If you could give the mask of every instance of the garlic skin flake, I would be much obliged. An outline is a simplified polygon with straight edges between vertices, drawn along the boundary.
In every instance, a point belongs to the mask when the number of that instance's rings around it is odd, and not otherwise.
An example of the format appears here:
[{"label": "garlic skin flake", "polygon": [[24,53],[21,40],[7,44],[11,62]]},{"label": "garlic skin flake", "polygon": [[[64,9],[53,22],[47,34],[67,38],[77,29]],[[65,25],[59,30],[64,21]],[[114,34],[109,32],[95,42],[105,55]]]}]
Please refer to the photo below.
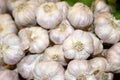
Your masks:
[{"label": "garlic skin flake", "polygon": [[18,31],[14,21],[13,21],[11,16],[8,14],[0,14],[0,36],[3,36],[9,33],[15,33],[16,35],[17,31]]},{"label": "garlic skin flake", "polygon": [[35,25],[36,24],[35,13],[37,6],[38,5],[35,5],[29,2],[25,2],[27,3],[23,3],[18,6],[15,8],[14,7],[13,13],[12,13],[14,18],[17,25],[21,28],[28,26]]},{"label": "garlic skin flake", "polygon": [[56,27],[62,20],[62,13],[61,15],[62,12],[58,9],[56,4],[52,2],[47,2],[49,3],[45,3],[39,6],[37,10],[36,15],[37,23],[42,27],[46,29],[52,29]]},{"label": "garlic skin flake", "polygon": [[13,65],[17,63],[19,63],[17,62],[21,60],[21,59],[24,55],[23,49],[22,51],[20,44],[20,41],[17,35],[10,33],[12,34],[8,34],[4,36],[1,38],[0,39],[0,58],[2,58],[6,64]]},{"label": "garlic skin flake", "polygon": [[34,55],[29,55],[24,57],[17,65],[18,74],[19,72],[20,74],[23,78],[24,78],[28,80],[34,79],[33,72],[33,68],[34,70],[35,64],[37,64],[40,60],[41,62],[42,58],[43,54],[38,55],[40,54],[36,54]]},{"label": "garlic skin flake", "polygon": [[32,26],[29,28],[24,28],[20,30],[18,34],[21,41],[21,43],[23,50],[28,50],[32,53],[41,53],[42,52],[48,47],[49,43],[49,38],[47,30],[44,29],[38,26]]},{"label": "garlic skin flake", "polygon": [[64,69],[61,64],[57,63],[59,62],[51,61],[42,61],[38,63],[37,63],[35,67],[33,72],[34,74],[34,80],[64,80]]},{"label": "garlic skin flake", "polygon": [[64,54],[65,58],[72,59],[87,59],[90,55],[91,54],[93,53],[93,47],[94,49],[93,44],[93,40],[89,34],[89,33],[86,32],[81,30],[76,30],[64,41],[63,46]]},{"label": "garlic skin flake", "polygon": [[120,39],[120,30],[119,32],[120,28],[120,22],[113,17],[112,14],[105,12],[107,13],[102,13],[97,16],[96,17],[94,22],[95,28],[95,32],[98,37],[103,41],[103,43],[113,44],[118,42]]},{"label": "garlic skin flake", "polygon": [[64,66],[67,65],[67,64],[64,58],[64,54],[63,50],[62,45],[55,45],[51,47],[48,47],[45,51],[43,55],[43,60],[48,61],[56,61],[60,63]]},{"label": "garlic skin flake", "polygon": [[88,7],[82,3],[77,3],[72,7],[70,8],[68,12],[68,16],[67,17],[71,24],[76,28],[81,28],[81,29],[86,27],[90,25],[91,23],[92,25],[93,19],[93,14],[91,10],[88,8],[90,7]]},{"label": "garlic skin flake", "polygon": [[50,37],[51,41],[52,41],[56,44],[62,44],[67,37],[74,31],[74,29],[67,20],[63,20],[55,29],[51,29],[50,32]]}]

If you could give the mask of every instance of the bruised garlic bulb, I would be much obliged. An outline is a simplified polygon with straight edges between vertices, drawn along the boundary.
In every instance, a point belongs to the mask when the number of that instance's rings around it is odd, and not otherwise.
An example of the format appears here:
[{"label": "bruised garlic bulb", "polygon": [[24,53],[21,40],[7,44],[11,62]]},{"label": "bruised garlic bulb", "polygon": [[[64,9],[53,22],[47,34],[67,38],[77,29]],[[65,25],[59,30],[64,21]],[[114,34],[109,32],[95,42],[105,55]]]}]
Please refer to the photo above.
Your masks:
[{"label": "bruised garlic bulb", "polygon": [[7,10],[7,5],[6,7],[7,0],[0,0],[0,15],[2,12],[2,14],[6,12]]},{"label": "bruised garlic bulb", "polygon": [[55,61],[59,62],[63,65],[67,65],[67,64],[64,58],[64,53],[63,52],[62,45],[55,45],[51,47],[49,47],[47,48],[44,53],[44,57],[43,55],[44,59],[42,60],[49,61]]},{"label": "bruised garlic bulb", "polygon": [[119,32],[120,28],[120,21],[114,19],[114,18],[111,14],[106,12],[107,13],[102,13],[98,15],[95,19],[94,26],[95,24],[95,32],[98,37],[102,40],[103,40],[104,43],[107,43],[112,44],[117,43],[120,39],[120,30]]},{"label": "bruised garlic bulb", "polygon": [[22,46],[23,50],[28,50],[32,53],[40,53],[44,51],[42,50],[44,50],[48,47],[49,43],[49,38],[47,30],[44,29],[38,26],[32,26],[29,28],[24,28],[20,30],[18,34],[21,41]]},{"label": "bruised garlic bulb", "polygon": [[18,74],[19,72],[21,76],[26,79],[29,80],[33,79],[33,70],[35,66],[35,64],[42,60],[42,58],[43,54],[38,55],[38,54],[34,55],[29,55],[23,58],[17,65]]},{"label": "bruised garlic bulb", "polygon": [[94,16],[98,16],[96,15],[100,14],[104,12],[110,12],[110,8],[109,7],[105,2],[105,0],[95,0],[95,1],[92,6],[92,9],[94,13]]},{"label": "bruised garlic bulb", "polygon": [[25,2],[27,3],[23,3],[18,6],[15,8],[14,7],[13,13],[12,13],[16,23],[20,28],[28,26],[35,25],[36,24],[35,13],[37,6],[38,5],[35,5],[29,2]]},{"label": "bruised garlic bulb", "polygon": [[62,13],[61,15],[62,12],[57,8],[56,4],[52,2],[47,2],[49,3],[45,3],[40,6],[39,7],[37,10],[36,15],[37,21],[40,26],[46,29],[52,29],[56,27],[62,20]]},{"label": "bruised garlic bulb", "polygon": [[81,28],[81,29],[86,27],[90,25],[91,23],[92,25],[93,19],[93,14],[91,10],[88,8],[90,7],[88,7],[82,3],[77,3],[72,7],[70,8],[68,12],[68,17],[67,15],[68,19],[72,25],[76,28]]},{"label": "bruised garlic bulb", "polygon": [[46,61],[42,61],[38,63],[37,63],[35,67],[33,72],[34,74],[34,80],[64,80],[64,68],[61,66],[63,65],[61,65],[57,62],[53,61],[49,61],[45,62]]},{"label": "bruised garlic bulb", "polygon": [[63,20],[65,20],[67,18],[68,10],[69,12],[69,7],[70,7],[68,3],[64,1],[60,2],[57,2],[56,4],[58,8],[62,13]]},{"label": "bruised garlic bulb", "polygon": [[14,71],[6,69],[0,69],[0,80],[19,80],[18,74]]},{"label": "bruised garlic bulb", "polygon": [[12,17],[8,14],[0,14],[0,36],[3,36],[9,33],[17,33],[17,29],[15,24],[13,20],[12,21]]},{"label": "bruised garlic bulb", "polygon": [[92,55],[95,56],[93,55],[98,55],[99,54],[103,51],[103,47],[102,43],[94,34],[89,32],[90,36],[92,37],[93,41],[94,50]]},{"label": "bruised garlic bulb", "polygon": [[64,20],[58,25],[59,26],[54,29],[51,29],[50,32],[50,37],[51,41],[52,41],[56,44],[62,44],[65,39],[74,31],[74,29],[67,20]]},{"label": "bruised garlic bulb", "polygon": [[19,63],[17,62],[21,60],[21,59],[24,55],[23,50],[22,50],[20,45],[20,41],[17,35],[16,35],[12,33],[10,34],[8,34],[0,38],[0,58],[2,58],[6,64],[15,65],[13,64]]},{"label": "bruised garlic bulb", "polygon": [[72,60],[68,65],[67,70],[65,72],[65,80],[97,80],[94,75],[91,74],[91,69],[92,69],[88,61],[86,60]]},{"label": "bruised garlic bulb", "polygon": [[93,44],[93,40],[89,34],[89,33],[86,32],[81,30],[76,30],[66,39],[65,40],[63,44],[63,47],[65,58],[72,59],[86,59],[91,55],[89,54],[93,53],[93,47],[94,49]]}]

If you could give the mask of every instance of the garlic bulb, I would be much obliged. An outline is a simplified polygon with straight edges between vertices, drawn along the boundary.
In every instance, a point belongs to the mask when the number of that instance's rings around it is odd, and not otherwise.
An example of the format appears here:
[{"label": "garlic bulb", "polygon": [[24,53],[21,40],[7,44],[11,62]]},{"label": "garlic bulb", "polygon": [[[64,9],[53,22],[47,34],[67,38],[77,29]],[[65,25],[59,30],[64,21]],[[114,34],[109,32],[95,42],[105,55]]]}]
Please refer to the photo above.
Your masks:
[{"label": "garlic bulb", "polygon": [[66,39],[65,40],[63,44],[64,56],[69,59],[86,59],[91,55],[89,54],[93,53],[93,47],[94,49],[93,44],[93,40],[89,34],[89,33],[86,32],[81,30],[76,30]]},{"label": "garlic bulb", "polygon": [[74,29],[67,20],[64,20],[58,25],[59,26],[54,29],[51,29],[50,32],[50,37],[51,41],[52,41],[56,44],[62,44],[67,37],[74,31]]},{"label": "garlic bulb", "polygon": [[12,19],[12,17],[8,14],[0,14],[0,36],[3,36],[9,33],[17,33],[17,31],[18,31],[14,22]]},{"label": "garlic bulb", "polygon": [[44,56],[43,60],[48,61],[55,61],[59,62],[63,65],[67,65],[67,64],[64,58],[64,53],[63,52],[62,45],[55,45],[51,47],[49,47],[45,50],[44,54],[43,58]]},{"label": "garlic bulb", "polygon": [[109,7],[105,2],[105,0],[95,0],[95,1],[92,5],[92,9],[94,13],[94,16],[98,16],[97,15],[102,13],[105,12],[110,12],[110,8]]},{"label": "garlic bulb", "polygon": [[68,3],[64,1],[60,2],[57,2],[56,4],[58,8],[62,13],[63,20],[65,20],[67,18],[68,10],[69,12],[69,7],[70,7]]},{"label": "garlic bulb", "polygon": [[18,74],[14,71],[6,69],[0,69],[0,80],[19,80]]},{"label": "garlic bulb", "polygon": [[116,71],[120,70],[120,43],[118,43],[114,44],[110,49],[109,48],[106,54],[106,57],[110,65],[110,71],[116,72]]},{"label": "garlic bulb", "polygon": [[8,34],[0,38],[0,58],[2,58],[6,64],[14,65],[14,64],[18,63],[18,60],[19,62],[24,55],[22,48],[21,50],[20,42],[19,38],[17,37],[18,36],[12,33],[10,34]]},{"label": "garlic bulb", "polygon": [[117,43],[120,39],[120,30],[119,32],[120,28],[120,23],[117,19],[116,21],[113,16],[109,13],[102,13],[98,15],[95,19],[94,26],[95,24],[95,32],[98,37],[102,40],[103,40],[104,43],[107,43],[112,44]]},{"label": "garlic bulb", "polygon": [[90,74],[91,73],[91,69],[92,69],[88,61],[86,60],[72,60],[68,65],[67,70],[65,72],[65,80],[97,80],[94,75]]},{"label": "garlic bulb", "polygon": [[91,10],[88,8],[90,7],[88,7],[82,3],[77,3],[72,7],[70,8],[68,12],[68,16],[67,17],[71,24],[76,28],[81,28],[81,29],[86,27],[90,25],[91,23],[92,25],[93,19],[93,14]]},{"label": "garlic bulb", "polygon": [[38,63],[37,63],[35,67],[33,72],[34,74],[34,80],[64,80],[64,68],[61,66],[63,65],[61,65],[57,62],[53,61],[49,61],[45,62],[46,61],[42,61]]},{"label": "garlic bulb", "polygon": [[14,18],[17,25],[21,28],[28,26],[35,25],[36,24],[35,13],[37,6],[38,5],[35,5],[29,2],[25,2],[27,3],[23,3],[18,6],[15,8],[14,7],[13,13],[12,13]]},{"label": "garlic bulb", "polygon": [[38,54],[34,55],[29,55],[23,58],[17,65],[17,69],[21,76],[26,79],[29,80],[33,79],[33,70],[35,66],[35,64],[42,60],[42,58],[43,54],[38,55]]},{"label": "garlic bulb", "polygon": [[56,4],[52,2],[47,2],[49,3],[45,3],[40,6],[39,7],[37,10],[36,15],[37,21],[40,26],[46,29],[52,29],[56,27],[62,20],[62,13],[61,15],[62,12],[57,8]]},{"label": "garlic bulb", "polygon": [[27,49],[32,53],[41,53],[42,52],[48,47],[49,43],[49,38],[47,30],[44,29],[38,26],[32,26],[29,28],[24,28],[20,30],[18,34],[21,41],[21,43],[23,50],[27,50]]},{"label": "garlic bulb", "polygon": [[96,55],[100,54],[103,50],[103,46],[101,41],[92,33],[89,32],[90,36],[92,37],[93,41],[94,50],[92,55]]},{"label": "garlic bulb", "polygon": [[6,12],[7,10],[7,5],[6,7],[7,0],[0,0],[0,14],[2,14]]}]

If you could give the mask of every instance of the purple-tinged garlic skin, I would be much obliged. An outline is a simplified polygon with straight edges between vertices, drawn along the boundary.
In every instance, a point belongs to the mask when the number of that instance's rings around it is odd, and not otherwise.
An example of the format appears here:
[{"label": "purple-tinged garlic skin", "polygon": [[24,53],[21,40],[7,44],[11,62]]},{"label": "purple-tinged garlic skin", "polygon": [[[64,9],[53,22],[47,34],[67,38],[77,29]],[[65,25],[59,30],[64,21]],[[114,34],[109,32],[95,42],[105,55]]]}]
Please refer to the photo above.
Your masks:
[{"label": "purple-tinged garlic skin", "polygon": [[3,14],[7,12],[7,8],[6,3],[7,5],[7,0],[0,0],[0,14]]}]

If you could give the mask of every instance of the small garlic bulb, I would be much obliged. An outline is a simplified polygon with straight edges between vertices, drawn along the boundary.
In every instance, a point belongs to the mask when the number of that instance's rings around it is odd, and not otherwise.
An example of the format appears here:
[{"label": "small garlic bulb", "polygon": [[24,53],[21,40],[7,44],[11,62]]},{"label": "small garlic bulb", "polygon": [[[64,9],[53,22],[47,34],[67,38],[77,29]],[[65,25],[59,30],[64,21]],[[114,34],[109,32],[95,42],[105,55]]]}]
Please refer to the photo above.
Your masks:
[{"label": "small garlic bulb", "polygon": [[0,69],[0,80],[20,80],[17,73],[14,71],[6,69]]},{"label": "small garlic bulb", "polygon": [[20,41],[17,35],[16,35],[12,33],[10,34],[8,34],[0,38],[0,58],[2,58],[6,64],[14,65],[15,64],[19,62],[24,55],[23,50],[22,50],[20,45]]},{"label": "small garlic bulb", "polygon": [[64,54],[65,58],[70,59],[86,59],[91,55],[89,54],[93,53],[93,47],[94,49],[93,44],[93,40],[91,36],[90,37],[89,33],[86,32],[81,30],[76,30],[66,39],[65,40],[63,44],[63,46]]},{"label": "small garlic bulb", "polygon": [[43,54],[38,55],[38,54],[34,55],[29,55],[23,58],[17,65],[18,74],[19,72],[21,76],[26,79],[29,80],[33,79],[33,70],[35,66],[35,64],[42,60],[42,58]]},{"label": "small garlic bulb", "polygon": [[49,43],[49,38],[47,30],[44,29],[38,26],[32,26],[29,28],[24,28],[20,30],[18,34],[21,41],[21,43],[23,50],[28,50],[32,53],[41,53],[42,52],[48,47]]},{"label": "small garlic bulb", "polygon": [[62,18],[62,13],[61,15],[62,12],[58,9],[56,4],[52,2],[47,2],[49,3],[45,3],[40,6],[39,7],[37,10],[36,15],[37,21],[40,26],[46,29],[52,29],[56,27],[60,22],[61,24]]},{"label": "small garlic bulb", "polygon": [[8,14],[0,14],[0,36],[3,36],[9,33],[15,33],[16,35],[17,31],[18,31],[14,22],[12,19],[12,17]]},{"label": "small garlic bulb", "polygon": [[94,16],[98,16],[97,15],[102,13],[105,12],[110,12],[110,8],[109,7],[105,2],[105,0],[95,0],[95,1],[92,5],[92,9],[94,13]]},{"label": "small garlic bulb", "polygon": [[91,66],[87,60],[73,60],[68,64],[67,69],[65,72],[65,80],[96,80],[95,76],[89,73],[91,73],[91,68],[92,70]]},{"label": "small garlic bulb", "polygon": [[18,6],[15,8],[14,7],[13,13],[12,13],[14,18],[17,25],[21,28],[28,26],[35,25],[36,24],[35,13],[37,6],[38,5],[35,5],[29,2],[25,2],[27,3],[23,3]]},{"label": "small garlic bulb", "polygon": [[64,58],[64,53],[63,52],[62,45],[53,45],[55,46],[49,47],[47,48],[44,53],[43,58],[44,56],[43,60],[48,61],[55,61],[59,62],[63,65],[67,65],[67,64]]},{"label": "small garlic bulb", "polygon": [[35,67],[33,72],[34,74],[34,80],[64,80],[64,68],[62,67],[63,66],[58,63],[59,62],[51,61],[46,61],[48,62],[44,61],[40,61],[42,62],[37,63]]},{"label": "small garlic bulb", "polygon": [[102,53],[103,49],[103,47],[102,43],[94,34],[89,32],[90,36],[92,37],[93,41],[94,50],[92,55],[95,56],[93,55],[97,55],[101,53]]},{"label": "small garlic bulb", "polygon": [[67,18],[68,10],[69,12],[69,7],[70,7],[68,3],[64,1],[60,2],[57,2],[56,4],[58,8],[62,13],[63,20],[65,20]]},{"label": "small garlic bulb", "polygon": [[64,20],[58,25],[59,26],[54,29],[51,29],[50,32],[50,37],[51,41],[52,41],[56,44],[62,44],[67,37],[74,31],[74,29],[67,20]]},{"label": "small garlic bulb", "polygon": [[7,1],[8,0],[0,0],[0,14],[2,14],[6,12],[7,10],[7,5],[6,7]]},{"label": "small garlic bulb", "polygon": [[118,20],[114,19],[114,16],[113,18],[112,14],[105,12],[107,13],[102,13],[98,15],[95,19],[94,23],[95,27],[95,32],[98,37],[104,42],[102,43],[107,43],[112,44],[117,43],[120,39],[120,31],[119,33],[120,27],[120,22]]},{"label": "small garlic bulb", "polygon": [[92,25],[93,19],[93,14],[91,10],[88,8],[90,7],[88,7],[82,3],[77,3],[72,7],[70,8],[68,12],[68,17],[67,15],[68,19],[72,25],[76,28],[81,28],[81,29],[86,27],[90,25],[91,23]]}]

